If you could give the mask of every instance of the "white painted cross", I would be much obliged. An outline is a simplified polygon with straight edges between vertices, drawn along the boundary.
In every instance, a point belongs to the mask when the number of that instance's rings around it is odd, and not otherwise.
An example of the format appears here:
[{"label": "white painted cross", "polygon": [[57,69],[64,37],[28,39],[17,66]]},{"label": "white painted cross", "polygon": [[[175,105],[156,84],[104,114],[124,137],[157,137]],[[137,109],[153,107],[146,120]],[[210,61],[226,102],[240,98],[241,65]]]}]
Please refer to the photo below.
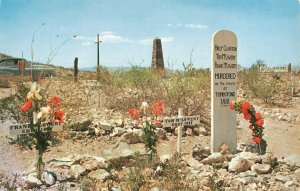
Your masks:
[{"label": "white painted cross", "polygon": [[200,124],[200,115],[196,116],[183,116],[183,108],[179,108],[178,111],[178,117],[165,117],[163,120],[163,127],[178,127],[178,131],[177,148],[177,153],[180,154],[181,154],[182,136],[182,127],[185,126],[191,126]]},{"label": "white painted cross", "polygon": [[[33,133],[30,128],[30,124],[28,123],[24,123],[26,124],[18,124],[10,125],[9,128],[9,135],[11,136],[15,136],[23,134],[28,134]],[[62,125],[58,122],[55,122],[54,121],[52,130],[53,132],[62,131],[63,129]],[[41,125],[41,130],[44,132],[46,132],[48,128],[51,128],[52,126],[52,122],[43,122]]]},{"label": "white painted cross", "polygon": [[[182,125],[181,123],[178,127],[178,132],[177,147],[177,152],[180,156],[181,152],[182,138]],[[183,116],[183,108],[179,108],[178,111],[178,118],[182,118]]]},{"label": "white painted cross", "polygon": [[221,145],[223,144],[227,144],[231,152],[236,152],[237,146],[237,117],[235,112],[229,109],[229,104],[232,100],[236,100],[237,95],[237,39],[234,33],[230,31],[224,30],[220,30],[213,35],[212,43],[212,47],[211,80],[211,126],[212,132],[211,141],[211,152],[218,152]]},{"label": "white painted cross", "polygon": [[300,83],[298,83],[294,84],[293,80],[292,82],[289,86],[292,90],[292,97],[296,96],[293,94],[295,94],[295,90],[296,88],[300,88]]},{"label": "white painted cross", "polygon": [[101,110],[102,106],[102,101],[100,101],[104,99],[102,98],[101,100],[102,95],[102,91],[101,90],[103,86],[104,88],[104,85],[102,85],[97,82],[96,85],[89,86],[91,87],[89,88],[93,91],[99,91],[98,102],[98,108],[100,108]]}]

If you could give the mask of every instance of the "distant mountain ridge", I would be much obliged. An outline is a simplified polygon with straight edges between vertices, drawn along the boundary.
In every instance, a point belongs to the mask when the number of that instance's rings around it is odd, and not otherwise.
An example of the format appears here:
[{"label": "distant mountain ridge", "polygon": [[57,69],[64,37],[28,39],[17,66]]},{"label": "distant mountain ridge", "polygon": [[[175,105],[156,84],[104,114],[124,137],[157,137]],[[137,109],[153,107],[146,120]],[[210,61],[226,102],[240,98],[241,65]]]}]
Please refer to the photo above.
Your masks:
[{"label": "distant mountain ridge", "polygon": [[14,57],[4,54],[0,53],[0,59],[5,58],[12,58]]},{"label": "distant mountain ridge", "polygon": [[[103,67],[109,70],[116,71],[128,71],[132,68],[130,67],[105,67],[105,66]],[[96,67],[85,67],[87,68],[82,67],[84,68],[79,68],[79,70],[85,71],[89,71],[93,72],[91,71],[96,71]]]}]

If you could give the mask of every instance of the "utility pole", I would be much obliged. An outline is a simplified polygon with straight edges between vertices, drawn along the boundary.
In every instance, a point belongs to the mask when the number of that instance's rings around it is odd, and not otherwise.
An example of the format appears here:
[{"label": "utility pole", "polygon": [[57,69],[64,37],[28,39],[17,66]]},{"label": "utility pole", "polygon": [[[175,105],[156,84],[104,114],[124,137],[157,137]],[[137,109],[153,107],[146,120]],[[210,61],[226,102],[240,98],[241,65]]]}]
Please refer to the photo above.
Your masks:
[{"label": "utility pole", "polygon": [[99,40],[99,34],[97,34],[97,42],[96,40],[97,48],[97,75],[96,73],[97,76],[96,77],[98,82],[100,79],[100,57],[99,50],[99,46],[102,41]]}]

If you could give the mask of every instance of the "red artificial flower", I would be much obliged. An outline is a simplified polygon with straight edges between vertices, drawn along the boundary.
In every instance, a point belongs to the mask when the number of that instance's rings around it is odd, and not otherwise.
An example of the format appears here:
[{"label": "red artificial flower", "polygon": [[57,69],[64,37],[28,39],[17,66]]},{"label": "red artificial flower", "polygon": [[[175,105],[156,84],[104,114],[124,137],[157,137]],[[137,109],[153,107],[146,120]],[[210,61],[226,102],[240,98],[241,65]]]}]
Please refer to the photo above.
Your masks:
[{"label": "red artificial flower", "polygon": [[51,98],[50,96],[49,103],[49,104],[53,105],[55,107],[60,107],[61,105],[61,101],[59,97],[57,96],[52,96]]},{"label": "red artificial flower", "polygon": [[261,142],[261,138],[259,137],[253,137],[253,141],[256,143],[260,143]]},{"label": "red artificial flower", "polygon": [[242,113],[244,114],[244,119],[246,120],[250,120],[251,118],[251,114],[250,114],[247,112]]},{"label": "red artificial flower", "polygon": [[244,102],[246,103],[241,104],[241,108],[243,113],[249,109],[250,109],[251,106],[249,102]]},{"label": "red artificial flower", "polygon": [[264,120],[262,119],[260,119],[256,121],[256,125],[261,126],[263,126],[264,122]]},{"label": "red artificial flower", "polygon": [[130,117],[135,120],[139,114],[138,110],[135,108],[131,108],[130,110],[129,108]]},{"label": "red artificial flower", "polygon": [[21,108],[22,111],[26,111],[29,110],[32,104],[32,100],[30,99],[27,100],[27,101]]},{"label": "red artificial flower", "polygon": [[64,112],[60,110],[56,110],[53,114],[53,117],[52,122],[55,122],[57,119],[60,123],[64,123],[63,117],[65,113]]},{"label": "red artificial flower", "polygon": [[255,128],[253,127],[255,126],[251,125],[250,124],[249,129],[253,130]]},{"label": "red artificial flower", "polygon": [[233,110],[234,110],[235,105],[235,101],[231,101],[229,105],[230,109]]},{"label": "red artificial flower", "polygon": [[256,120],[262,119],[261,113],[256,113],[255,116]]},{"label": "red artificial flower", "polygon": [[152,113],[157,116],[161,115],[163,112],[164,105],[163,104],[159,99],[158,101],[151,106]]}]

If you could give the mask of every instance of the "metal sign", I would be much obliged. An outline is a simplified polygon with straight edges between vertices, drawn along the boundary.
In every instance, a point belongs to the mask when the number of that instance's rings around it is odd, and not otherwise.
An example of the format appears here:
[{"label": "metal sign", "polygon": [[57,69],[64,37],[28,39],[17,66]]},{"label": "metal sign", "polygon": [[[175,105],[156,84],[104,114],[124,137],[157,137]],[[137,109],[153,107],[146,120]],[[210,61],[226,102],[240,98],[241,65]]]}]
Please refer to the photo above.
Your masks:
[{"label": "metal sign", "polygon": [[93,91],[99,90],[104,86],[102,85],[93,85],[89,87],[91,88],[90,89]]},{"label": "metal sign", "polygon": [[163,120],[163,127],[168,127],[185,126],[191,126],[200,124],[200,115],[196,116],[190,116],[178,117],[174,117],[168,118],[170,117],[165,117]]},{"label": "metal sign", "polygon": [[300,88],[300,83],[298,84],[290,84],[289,87],[292,88]]},{"label": "metal sign", "polygon": [[[9,128],[9,135],[11,136],[15,136],[23,134],[28,134],[33,133],[31,129],[30,128],[30,124],[28,123],[24,124],[18,124],[10,125]],[[45,132],[50,128],[51,128],[53,124],[52,132],[62,131],[63,129],[62,125],[58,122],[53,122],[55,123],[49,122],[43,122],[41,125],[41,129],[44,133]]]},{"label": "metal sign", "polygon": [[20,60],[19,62],[18,60],[18,69],[23,71],[24,69],[25,71],[25,61],[24,60]]},{"label": "metal sign", "polygon": [[279,66],[275,67],[264,67],[260,68],[260,72],[263,73],[274,73],[272,72],[277,73],[288,73],[289,71],[289,70],[288,66]]}]

